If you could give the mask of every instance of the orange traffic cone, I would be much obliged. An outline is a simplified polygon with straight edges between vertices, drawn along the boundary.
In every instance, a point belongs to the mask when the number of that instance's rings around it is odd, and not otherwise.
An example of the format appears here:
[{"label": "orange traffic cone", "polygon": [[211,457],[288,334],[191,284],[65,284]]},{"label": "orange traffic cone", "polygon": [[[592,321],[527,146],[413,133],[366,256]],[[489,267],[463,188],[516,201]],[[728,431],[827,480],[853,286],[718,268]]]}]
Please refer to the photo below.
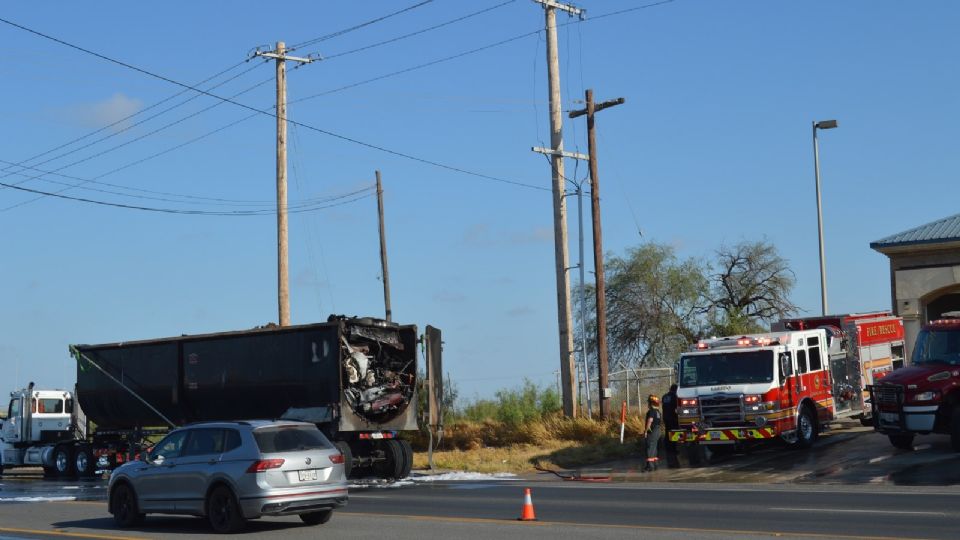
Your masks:
[{"label": "orange traffic cone", "polygon": [[518,519],[520,521],[537,521],[535,514],[531,496],[531,492],[530,488],[525,488],[523,505],[521,515]]}]

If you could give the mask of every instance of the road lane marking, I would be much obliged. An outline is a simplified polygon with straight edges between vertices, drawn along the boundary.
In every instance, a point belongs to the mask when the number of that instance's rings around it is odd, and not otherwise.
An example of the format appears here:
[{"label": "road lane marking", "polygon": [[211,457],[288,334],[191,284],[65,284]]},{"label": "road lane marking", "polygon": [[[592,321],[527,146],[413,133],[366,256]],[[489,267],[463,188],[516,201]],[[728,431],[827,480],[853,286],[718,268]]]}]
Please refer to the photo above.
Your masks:
[{"label": "road lane marking", "polygon": [[81,538],[109,540],[147,540],[143,537],[118,536],[108,535],[104,535],[88,533],[78,533],[54,530],[43,530],[15,528],[0,527],[0,532],[27,534],[62,537]]},{"label": "road lane marking", "polygon": [[944,512],[924,511],[911,511],[891,510],[869,509],[848,509],[826,508],[802,508],[780,507],[770,507],[769,510],[780,511],[809,512],[840,513],[884,514],[909,515],[916,515],[939,516],[946,517],[950,514]]},{"label": "road lane marking", "polygon": [[921,537],[901,537],[848,535],[819,533],[796,531],[771,531],[680,527],[570,522],[556,521],[521,521],[509,519],[426,516],[416,516],[397,514],[354,512],[337,510],[337,514],[358,517],[402,518],[417,521],[488,524],[524,526],[552,526],[601,528],[627,530],[640,530],[697,533],[715,533],[780,537],[784,536],[849,540],[929,540]]}]

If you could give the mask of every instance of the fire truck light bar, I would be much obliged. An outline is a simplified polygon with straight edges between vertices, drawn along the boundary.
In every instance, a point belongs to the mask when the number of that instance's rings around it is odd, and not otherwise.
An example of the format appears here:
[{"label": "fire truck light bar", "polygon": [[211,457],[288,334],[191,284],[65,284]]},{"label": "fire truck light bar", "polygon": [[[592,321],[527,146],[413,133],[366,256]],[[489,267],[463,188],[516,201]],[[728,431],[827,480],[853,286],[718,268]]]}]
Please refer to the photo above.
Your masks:
[{"label": "fire truck light bar", "polygon": [[712,348],[718,348],[729,347],[735,345],[740,347],[757,346],[767,346],[785,344],[789,343],[789,335],[776,338],[772,338],[767,336],[759,337],[749,337],[745,336],[738,338],[726,338],[716,339],[709,342],[705,341],[700,341],[696,343],[695,350],[704,350]]}]

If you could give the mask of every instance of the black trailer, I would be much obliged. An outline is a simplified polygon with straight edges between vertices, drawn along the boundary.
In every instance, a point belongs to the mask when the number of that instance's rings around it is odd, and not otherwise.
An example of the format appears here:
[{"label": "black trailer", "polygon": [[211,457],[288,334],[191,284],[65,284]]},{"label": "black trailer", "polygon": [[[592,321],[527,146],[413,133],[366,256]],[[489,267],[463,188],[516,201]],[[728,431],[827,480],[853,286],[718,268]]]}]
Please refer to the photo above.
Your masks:
[{"label": "black trailer", "polygon": [[[408,474],[413,461],[409,444],[396,437],[400,431],[417,429],[417,350],[419,341],[416,327],[367,318],[332,317],[325,323],[280,327],[272,325],[251,330],[94,345],[77,345],[70,347],[78,363],[76,391],[78,401],[88,420],[97,426],[91,437],[103,441],[95,448],[115,447],[118,452],[98,451],[101,463],[122,461],[123,445],[115,443],[120,434],[141,433],[201,421],[286,418],[313,422],[334,441],[346,457],[354,476],[366,474],[398,478]],[[439,361],[439,349],[429,352]]]}]

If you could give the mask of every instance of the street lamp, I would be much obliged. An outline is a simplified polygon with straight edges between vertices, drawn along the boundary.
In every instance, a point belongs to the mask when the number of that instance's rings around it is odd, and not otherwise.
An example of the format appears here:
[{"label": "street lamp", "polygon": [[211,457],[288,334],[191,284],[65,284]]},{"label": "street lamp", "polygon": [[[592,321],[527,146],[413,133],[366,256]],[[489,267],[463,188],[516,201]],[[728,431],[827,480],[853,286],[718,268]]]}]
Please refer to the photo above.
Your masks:
[{"label": "street lamp", "polygon": [[817,133],[818,129],[832,129],[838,127],[838,122],[832,119],[812,123],[816,188],[816,193],[818,228],[821,294],[822,315],[826,316],[828,311],[824,249],[824,241],[822,219],[819,156]]}]

